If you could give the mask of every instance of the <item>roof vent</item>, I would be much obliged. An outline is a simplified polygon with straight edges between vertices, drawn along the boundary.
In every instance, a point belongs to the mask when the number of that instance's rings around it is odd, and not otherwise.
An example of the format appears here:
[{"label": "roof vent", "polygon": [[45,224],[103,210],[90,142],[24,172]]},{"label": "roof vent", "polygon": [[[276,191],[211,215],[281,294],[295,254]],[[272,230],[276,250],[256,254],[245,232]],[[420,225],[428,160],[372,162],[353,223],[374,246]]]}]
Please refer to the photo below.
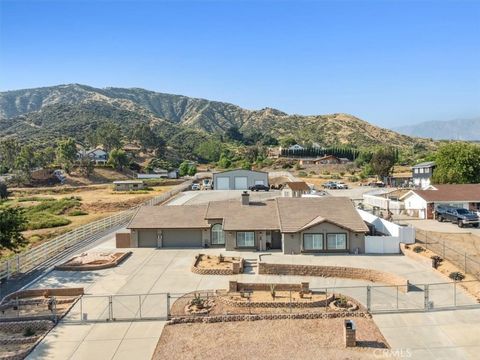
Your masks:
[{"label": "roof vent", "polygon": [[241,195],[241,201],[242,205],[249,205],[250,203],[249,198],[250,196],[248,192],[247,191],[243,191],[243,193]]}]

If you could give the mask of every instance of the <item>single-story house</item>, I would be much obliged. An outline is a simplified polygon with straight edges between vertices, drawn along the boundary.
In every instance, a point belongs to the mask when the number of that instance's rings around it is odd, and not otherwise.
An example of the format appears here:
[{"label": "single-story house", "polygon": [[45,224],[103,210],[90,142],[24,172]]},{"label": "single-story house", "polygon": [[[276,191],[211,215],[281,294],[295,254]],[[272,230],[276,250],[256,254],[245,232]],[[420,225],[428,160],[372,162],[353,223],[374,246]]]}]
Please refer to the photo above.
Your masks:
[{"label": "single-story house", "polygon": [[144,206],[139,209],[127,227],[131,232],[131,247],[220,247],[229,251],[246,249],[264,251],[270,249],[280,249],[286,254],[297,254],[313,252],[334,253],[365,253],[365,235],[369,230],[350,200],[345,197],[303,198],[279,198],[258,202],[251,202],[248,193],[243,192],[241,199],[211,202],[206,205],[157,206]]},{"label": "single-story house", "polygon": [[420,163],[412,167],[412,178],[414,186],[424,189],[431,185],[431,180],[435,167],[435,162],[432,161]]},{"label": "single-story house", "polygon": [[311,190],[307,183],[303,182],[304,181],[300,181],[298,182],[289,182],[285,183],[282,189],[282,196],[285,197],[302,197],[302,195],[310,193]]},{"label": "single-story house", "polygon": [[320,164],[338,164],[342,163],[340,159],[337,157],[333,155],[327,155],[325,156],[324,156],[315,160],[315,164],[319,165]]},{"label": "single-story house", "polygon": [[423,190],[411,190],[399,199],[404,202],[405,211],[411,216],[417,217],[421,219],[433,219],[436,207],[439,205],[448,205],[468,209],[474,211],[480,210],[480,184],[445,184],[441,185],[432,185]]},{"label": "single-story house", "polygon": [[302,146],[298,144],[295,144],[290,146],[289,145],[288,150],[296,151],[300,150],[304,150],[304,146],[303,148]]},{"label": "single-story house", "polygon": [[246,190],[255,185],[261,184],[262,185],[269,186],[268,177],[268,172],[256,171],[239,169],[237,170],[233,170],[216,173],[213,174],[213,182],[214,190]]},{"label": "single-story house", "polygon": [[144,182],[140,180],[124,180],[122,181],[115,181],[113,182],[115,191],[133,191],[140,190],[144,188]]}]

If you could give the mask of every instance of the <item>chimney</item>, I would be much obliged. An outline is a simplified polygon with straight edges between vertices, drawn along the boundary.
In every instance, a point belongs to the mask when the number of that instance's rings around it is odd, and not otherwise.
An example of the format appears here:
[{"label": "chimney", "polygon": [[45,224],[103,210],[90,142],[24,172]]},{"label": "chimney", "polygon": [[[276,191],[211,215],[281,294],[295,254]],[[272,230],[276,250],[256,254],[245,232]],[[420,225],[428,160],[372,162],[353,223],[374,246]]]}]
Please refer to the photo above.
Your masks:
[{"label": "chimney", "polygon": [[246,191],[244,191],[241,195],[241,201],[242,205],[249,205],[249,193]]}]

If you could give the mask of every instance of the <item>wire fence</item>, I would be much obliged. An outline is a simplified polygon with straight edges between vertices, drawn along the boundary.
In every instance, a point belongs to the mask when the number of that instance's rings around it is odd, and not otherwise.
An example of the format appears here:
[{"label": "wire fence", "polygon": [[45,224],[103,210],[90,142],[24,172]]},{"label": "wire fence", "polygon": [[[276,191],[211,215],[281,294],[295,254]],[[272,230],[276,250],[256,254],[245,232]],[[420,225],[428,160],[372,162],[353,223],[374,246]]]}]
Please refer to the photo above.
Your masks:
[{"label": "wire fence", "polygon": [[14,276],[18,276],[26,273],[32,270],[68,249],[94,237],[122,226],[126,225],[132,218],[140,206],[148,205],[151,206],[161,204],[175,195],[187,189],[192,185],[190,180],[182,183],[174,187],[169,191],[153,198],[140,205],[128,210],[101,219],[81,226],[32,248],[16,255],[0,263],[0,280],[7,280]]},{"label": "wire fence", "polygon": [[[445,259],[451,262],[465,272],[474,276],[478,279],[480,279],[480,260],[474,258],[472,254],[460,249],[454,247],[450,244],[448,244],[448,240],[443,239],[437,234],[433,234],[427,231],[416,229],[416,238],[417,242],[423,245],[426,249],[430,250]],[[445,235],[451,235],[450,233]]]}]

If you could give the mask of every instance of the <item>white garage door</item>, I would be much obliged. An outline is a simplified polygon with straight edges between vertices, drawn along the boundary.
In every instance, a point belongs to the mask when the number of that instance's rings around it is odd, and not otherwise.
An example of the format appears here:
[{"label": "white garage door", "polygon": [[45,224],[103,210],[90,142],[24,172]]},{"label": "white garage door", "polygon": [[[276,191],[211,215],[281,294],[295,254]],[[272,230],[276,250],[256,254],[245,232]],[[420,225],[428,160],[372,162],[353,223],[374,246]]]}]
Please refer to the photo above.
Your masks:
[{"label": "white garage door", "polygon": [[217,177],[216,182],[215,188],[218,190],[229,190],[229,177]]},{"label": "white garage door", "polygon": [[247,182],[247,177],[235,177],[235,189],[240,190],[244,190],[248,189]]},{"label": "white garage door", "polygon": [[265,185],[264,180],[255,180],[255,185]]}]

